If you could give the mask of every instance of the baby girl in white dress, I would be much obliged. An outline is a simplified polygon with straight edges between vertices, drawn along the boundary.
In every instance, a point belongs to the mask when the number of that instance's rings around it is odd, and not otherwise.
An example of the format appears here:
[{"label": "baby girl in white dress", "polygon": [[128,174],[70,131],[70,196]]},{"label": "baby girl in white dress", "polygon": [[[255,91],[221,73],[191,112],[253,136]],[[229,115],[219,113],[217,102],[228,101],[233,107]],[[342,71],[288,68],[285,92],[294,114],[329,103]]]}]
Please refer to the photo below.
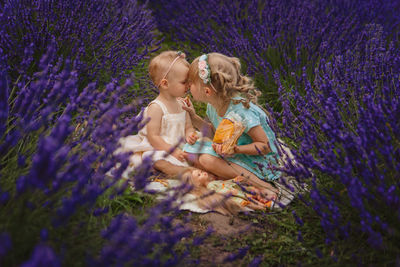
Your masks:
[{"label": "baby girl in white dress", "polygon": [[199,136],[192,125],[190,117],[182,108],[182,98],[188,89],[187,80],[189,65],[183,53],[174,51],[165,51],[155,57],[150,61],[149,68],[149,73],[152,80],[157,86],[159,90],[159,95],[148,105],[144,111],[144,121],[148,121],[145,127],[140,130],[138,134],[125,137],[120,139],[120,147],[116,153],[127,152],[134,152],[130,159],[130,165],[125,174],[141,164],[142,160],[146,157],[151,157],[154,162],[161,161],[166,161],[175,166],[188,166],[185,157],[185,153],[180,149],[185,141],[190,144],[194,144]]}]

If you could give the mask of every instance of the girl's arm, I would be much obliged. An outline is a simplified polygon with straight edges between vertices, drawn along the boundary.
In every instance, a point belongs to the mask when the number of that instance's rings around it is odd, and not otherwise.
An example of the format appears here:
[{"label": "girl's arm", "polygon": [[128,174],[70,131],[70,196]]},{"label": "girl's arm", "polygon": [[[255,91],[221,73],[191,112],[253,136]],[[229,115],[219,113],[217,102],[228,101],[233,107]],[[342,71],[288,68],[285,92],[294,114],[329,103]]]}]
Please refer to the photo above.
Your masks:
[{"label": "girl's arm", "polygon": [[[270,147],[268,138],[261,125],[257,125],[249,130],[247,133],[252,139],[253,143],[238,146],[237,144],[234,148],[234,154],[261,155],[267,154],[273,151],[271,149]],[[213,143],[213,147],[216,153],[222,155],[222,145]]]},{"label": "girl's arm", "polygon": [[238,153],[252,155],[260,155],[260,154],[264,155],[269,153],[272,152],[272,151],[269,144],[269,140],[261,125],[257,125],[249,130],[247,133],[252,139],[254,143],[252,143],[245,145],[236,146],[234,149],[235,153]]},{"label": "girl's arm", "polygon": [[[148,107],[147,112],[147,116],[150,117],[150,121],[146,124],[147,130],[147,137],[149,142],[154,149],[159,150],[168,151],[172,150],[173,146],[165,142],[160,135],[161,131],[161,125],[163,113],[162,108],[155,104],[153,104]],[[184,153],[177,147],[172,154],[174,156],[179,160],[184,161]]]},{"label": "girl's arm", "polygon": [[[194,119],[192,116],[193,123],[198,130],[202,132],[203,136],[208,137],[212,139],[214,137],[215,129],[211,123],[204,119],[199,116],[196,113]],[[196,124],[195,122],[196,120]]]},{"label": "girl's arm", "polygon": [[195,128],[193,127],[190,116],[187,112],[186,114],[185,131],[185,136],[186,142],[190,144],[194,144],[199,137],[196,134]]},{"label": "girl's arm", "polygon": [[194,107],[190,100],[187,101],[189,102],[185,102],[186,104],[182,105],[182,108],[186,111],[187,111],[191,119],[192,124],[195,128],[203,133],[203,136],[213,138],[213,133],[214,135],[215,130],[213,126],[210,122],[208,122],[196,114]]}]

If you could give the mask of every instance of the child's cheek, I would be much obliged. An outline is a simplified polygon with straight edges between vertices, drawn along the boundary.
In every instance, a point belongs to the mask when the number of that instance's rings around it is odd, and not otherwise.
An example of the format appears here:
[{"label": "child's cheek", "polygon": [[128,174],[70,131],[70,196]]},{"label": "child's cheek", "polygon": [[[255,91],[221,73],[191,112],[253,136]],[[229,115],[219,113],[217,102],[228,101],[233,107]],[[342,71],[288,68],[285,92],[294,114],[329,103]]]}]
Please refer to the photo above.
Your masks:
[{"label": "child's cheek", "polygon": [[191,95],[193,96],[194,100],[198,100],[198,96],[196,91],[192,89],[191,90]]}]

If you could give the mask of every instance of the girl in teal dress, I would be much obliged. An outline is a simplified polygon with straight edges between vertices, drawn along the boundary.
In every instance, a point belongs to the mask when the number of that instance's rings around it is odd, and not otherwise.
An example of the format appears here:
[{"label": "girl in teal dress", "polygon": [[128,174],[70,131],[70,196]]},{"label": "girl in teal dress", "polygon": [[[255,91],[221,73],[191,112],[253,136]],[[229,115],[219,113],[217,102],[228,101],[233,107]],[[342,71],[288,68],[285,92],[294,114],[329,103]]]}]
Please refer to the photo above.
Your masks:
[{"label": "girl in teal dress", "polygon": [[192,145],[185,145],[183,150],[191,155],[195,154],[198,157],[187,157],[193,160],[194,166],[212,173],[219,177],[231,179],[239,175],[244,176],[256,186],[269,189],[269,198],[275,198],[278,190],[268,182],[275,180],[280,177],[280,173],[272,168],[278,164],[279,155],[275,145],[276,137],[269,125],[268,115],[257,104],[257,97],[261,94],[253,85],[252,80],[240,73],[240,63],[238,59],[217,53],[203,54],[193,61],[189,69],[189,75],[190,91],[195,101],[207,103],[207,115],[209,122],[198,116],[190,102],[184,109],[189,112],[194,126],[212,139],[214,132],[223,118],[233,113],[239,116],[245,126],[244,132],[239,138],[237,144],[229,154],[222,155],[222,146],[208,141],[199,141]]}]

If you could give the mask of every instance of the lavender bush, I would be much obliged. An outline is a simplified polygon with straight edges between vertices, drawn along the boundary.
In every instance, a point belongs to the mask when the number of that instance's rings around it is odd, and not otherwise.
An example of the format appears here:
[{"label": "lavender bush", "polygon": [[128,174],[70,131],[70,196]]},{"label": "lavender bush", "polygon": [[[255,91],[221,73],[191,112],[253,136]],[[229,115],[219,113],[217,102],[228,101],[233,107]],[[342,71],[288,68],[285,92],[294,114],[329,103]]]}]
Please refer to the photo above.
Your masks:
[{"label": "lavender bush", "polygon": [[[130,178],[138,192],[132,193],[125,181],[118,179],[128,163],[127,155],[114,155],[119,137],[138,132],[140,117],[134,117],[149,97],[149,85],[143,82],[143,59],[159,47],[153,32],[155,26],[144,6],[134,1],[2,1],[0,10],[0,214],[8,214],[0,217],[0,265],[46,266],[75,265],[136,265],[163,266],[180,264],[188,254],[188,249],[205,239],[201,237],[182,246],[182,238],[191,237],[191,230],[174,220],[178,213],[172,201],[177,195],[155,205],[152,197],[142,192],[152,172],[147,163]],[[248,74],[254,76],[268,103],[284,111],[275,114],[277,134],[291,145],[296,162],[290,162],[281,170],[310,183],[310,195],[299,196],[310,210],[314,210],[326,235],[326,244],[333,244],[342,238],[352,241],[356,237],[368,241],[368,245],[393,255],[398,255],[399,191],[399,93],[400,64],[398,43],[399,1],[393,1],[258,1],[162,1],[152,2],[159,28],[180,44],[185,42],[197,52],[185,51],[193,55],[203,52],[216,51],[240,57]],[[250,245],[227,257],[227,261],[248,256],[254,248]],[[309,227],[310,220],[301,217],[301,209],[289,213],[300,226]],[[309,234],[298,232],[301,243]],[[256,258],[251,264],[259,265],[262,258]],[[155,206],[145,212],[143,205]],[[118,161],[121,165],[109,174]],[[318,247],[316,256],[323,257]]]},{"label": "lavender bush", "polygon": [[398,254],[399,233],[396,226],[400,217],[399,211],[399,116],[399,17],[400,7],[398,1],[237,1],[228,3],[221,1],[174,1],[159,1],[153,5],[160,29],[177,42],[185,41],[198,53],[215,51],[241,58],[247,73],[254,77],[258,86],[264,93],[264,99],[273,110],[284,112],[275,114],[277,132],[293,149],[297,163],[290,163],[283,170],[303,181],[310,180],[310,201],[305,197],[299,196],[319,217],[326,234],[326,243],[330,244],[344,238],[352,240],[367,240],[370,247],[387,250],[389,257]]},{"label": "lavender bush", "polygon": [[50,41],[55,39],[57,43],[57,54],[76,62],[76,67],[81,75],[80,79],[87,81],[99,80],[106,81],[111,77],[119,77],[130,72],[135,65],[148,55],[149,51],[158,47],[152,32],[156,28],[148,10],[135,0],[124,1],[120,0],[110,1],[99,0],[93,1],[59,1],[43,0],[33,1],[19,0],[17,1],[3,1],[0,5],[0,48],[7,54],[10,68],[19,74],[27,72],[31,74],[37,70],[37,65],[33,64],[41,57]]},{"label": "lavender bush", "polygon": [[[358,45],[342,55],[338,55],[329,60],[321,60],[314,82],[308,79],[305,73],[296,79],[297,83],[291,88],[286,88],[277,75],[276,75],[284,111],[281,115],[283,123],[278,132],[296,145],[293,149],[296,163],[290,162],[284,167],[288,173],[300,179],[307,179],[312,177],[311,202],[306,204],[317,213],[321,220],[321,225],[325,230],[327,243],[360,234],[365,236],[371,246],[399,254],[398,245],[400,237],[398,227],[400,216],[400,190],[399,186],[400,160],[399,140],[400,134],[400,53],[393,43],[387,44],[382,26],[370,23],[358,36]],[[305,94],[298,93],[305,89]]]},{"label": "lavender bush", "polygon": [[[15,265],[23,263],[27,266],[59,265],[63,263],[84,263],[87,257],[90,263],[103,265],[145,261],[152,265],[169,264],[180,261],[184,255],[174,253],[175,246],[182,237],[191,235],[191,231],[180,225],[171,225],[172,218],[164,215],[176,210],[170,199],[156,206],[147,221],[139,222],[124,209],[121,214],[114,219],[101,238],[100,231],[114,214],[106,215],[115,198],[117,203],[131,199],[127,204],[133,205],[144,200],[145,196],[129,193],[131,189],[126,189],[127,183],[120,181],[119,177],[128,164],[128,155],[113,155],[120,137],[137,132],[141,118],[134,116],[140,103],[138,99],[127,106],[122,103],[121,98],[133,84],[129,79],[120,87],[114,80],[102,89],[94,83],[88,84],[79,94],[77,80],[79,74],[67,60],[64,68],[59,68],[54,46],[49,47],[48,51],[42,58],[39,65],[41,71],[34,74],[32,78],[25,83],[12,83],[7,76],[7,67],[2,68],[1,85],[2,92],[17,91],[18,95],[9,102],[1,103],[7,107],[1,114],[3,131],[0,144],[1,177],[0,181],[1,195],[0,209],[2,214],[9,214],[0,218],[1,239],[0,252],[0,263],[7,265]],[[145,186],[152,170],[144,164],[141,168],[141,172],[132,177],[132,181],[138,191]],[[141,250],[131,251],[132,246],[145,243]],[[106,175],[118,162],[122,165],[112,171],[113,177]],[[152,257],[155,245],[160,247],[159,254]],[[175,255],[162,260],[158,255]]]},{"label": "lavender bush", "polygon": [[[148,163],[143,164],[140,171],[130,178],[138,192],[132,193],[120,176],[128,164],[128,155],[113,155],[120,137],[136,133],[139,129],[140,116],[135,116],[146,99],[127,97],[142,81],[142,62],[149,54],[149,50],[158,48],[154,34],[154,24],[147,10],[135,1],[88,1],[84,2],[50,1],[6,1],[0,5],[0,213],[8,216],[0,216],[0,265],[47,266],[94,264],[102,265],[146,262],[150,265],[170,265],[182,260],[186,252],[175,253],[177,243],[184,237],[192,235],[189,229],[171,223],[172,217],[165,216],[177,211],[170,199],[156,205],[151,212],[152,216],[145,220],[139,220],[132,216],[134,208],[153,198],[139,192],[147,183],[152,172]],[[135,72],[120,85],[123,74],[131,73],[135,66]],[[112,75],[118,77],[103,86],[104,78]],[[132,247],[145,244],[140,250],[131,251]],[[160,248],[155,256],[155,246]]]},{"label": "lavender bush", "polygon": [[391,33],[393,38],[398,38],[400,3],[396,1],[381,1],[377,0],[365,1],[290,1],[236,1],[230,2],[215,0],[211,1],[158,1],[154,3],[154,11],[160,30],[166,33],[176,42],[188,41],[190,47],[199,52],[219,52],[240,58],[244,64],[248,74],[254,77],[258,86],[264,93],[263,101],[267,101],[270,106],[281,108],[277,103],[277,86],[272,75],[277,69],[282,77],[289,82],[294,82],[291,78],[291,73],[301,74],[303,67],[307,68],[308,75],[313,76],[314,67],[321,58],[328,58],[333,55],[342,53],[355,45],[357,33],[361,31],[366,23],[374,22],[383,25],[385,32]]}]

